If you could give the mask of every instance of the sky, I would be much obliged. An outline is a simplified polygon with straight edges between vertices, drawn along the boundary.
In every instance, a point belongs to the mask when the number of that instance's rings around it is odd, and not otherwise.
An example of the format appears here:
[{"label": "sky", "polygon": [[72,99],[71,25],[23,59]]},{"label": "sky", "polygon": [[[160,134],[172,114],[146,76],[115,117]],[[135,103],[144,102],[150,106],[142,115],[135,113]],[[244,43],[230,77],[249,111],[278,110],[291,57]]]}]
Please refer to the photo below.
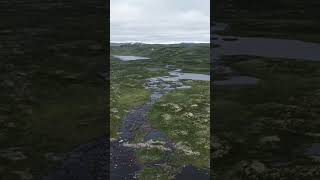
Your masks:
[{"label": "sky", "polygon": [[111,42],[132,42],[155,43],[165,43],[198,42],[210,42],[210,0],[111,0],[110,19],[110,24]]}]

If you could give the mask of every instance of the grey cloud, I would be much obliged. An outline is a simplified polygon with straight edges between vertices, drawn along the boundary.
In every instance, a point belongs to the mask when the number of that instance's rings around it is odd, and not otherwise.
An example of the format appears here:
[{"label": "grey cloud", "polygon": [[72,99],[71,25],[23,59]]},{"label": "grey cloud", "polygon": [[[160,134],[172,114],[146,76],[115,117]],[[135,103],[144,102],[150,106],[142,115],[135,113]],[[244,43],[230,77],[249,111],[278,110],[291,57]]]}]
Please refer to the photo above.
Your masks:
[{"label": "grey cloud", "polygon": [[209,42],[210,36],[210,0],[111,0],[111,41],[116,42],[132,42],[161,43],[186,42]]}]

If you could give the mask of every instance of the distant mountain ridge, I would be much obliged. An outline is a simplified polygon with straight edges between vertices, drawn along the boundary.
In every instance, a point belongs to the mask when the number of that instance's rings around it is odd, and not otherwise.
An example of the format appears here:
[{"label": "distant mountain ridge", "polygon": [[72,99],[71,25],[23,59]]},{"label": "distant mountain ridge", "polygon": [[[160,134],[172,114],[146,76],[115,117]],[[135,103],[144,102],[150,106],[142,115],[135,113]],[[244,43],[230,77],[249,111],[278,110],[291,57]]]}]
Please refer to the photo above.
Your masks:
[{"label": "distant mountain ridge", "polygon": [[127,46],[147,45],[148,43],[149,45],[156,44],[171,45],[175,44],[184,45],[204,44],[208,44],[211,42],[185,42],[169,43],[150,43],[134,42],[130,42],[120,43],[114,42],[110,42],[110,46],[112,47]]}]

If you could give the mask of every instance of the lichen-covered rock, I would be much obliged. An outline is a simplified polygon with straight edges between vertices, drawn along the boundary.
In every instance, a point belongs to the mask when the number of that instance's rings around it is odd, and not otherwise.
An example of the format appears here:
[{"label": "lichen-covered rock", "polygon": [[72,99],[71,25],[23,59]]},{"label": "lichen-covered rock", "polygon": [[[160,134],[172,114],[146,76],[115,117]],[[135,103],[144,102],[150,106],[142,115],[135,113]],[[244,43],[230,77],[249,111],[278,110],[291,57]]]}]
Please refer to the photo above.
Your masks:
[{"label": "lichen-covered rock", "polygon": [[190,156],[199,156],[200,154],[200,152],[194,151],[191,149],[191,147],[182,142],[179,142],[175,144],[175,148],[180,151],[182,151],[185,155]]},{"label": "lichen-covered rock", "polygon": [[191,112],[186,112],[184,115],[185,117],[190,118],[194,118],[194,114]]},{"label": "lichen-covered rock", "polygon": [[160,116],[165,120],[163,121],[168,121],[172,119],[172,116],[169,114],[164,114]]}]

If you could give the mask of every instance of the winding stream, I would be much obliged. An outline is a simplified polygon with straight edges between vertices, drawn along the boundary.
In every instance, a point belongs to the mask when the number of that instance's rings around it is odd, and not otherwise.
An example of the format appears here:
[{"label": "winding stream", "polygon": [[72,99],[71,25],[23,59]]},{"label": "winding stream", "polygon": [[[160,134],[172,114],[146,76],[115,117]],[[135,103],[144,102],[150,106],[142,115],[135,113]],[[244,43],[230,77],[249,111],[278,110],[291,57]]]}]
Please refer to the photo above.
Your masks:
[{"label": "winding stream", "polygon": [[[147,114],[154,103],[162,96],[175,89],[186,89],[191,87],[183,84],[180,80],[193,80],[210,81],[210,75],[187,73],[183,73],[180,68],[169,72],[169,76],[156,77],[147,79],[145,84],[145,88],[150,90],[152,93],[148,102],[145,104],[130,111],[123,121],[122,125],[119,130],[119,138],[111,143],[111,180],[130,179],[135,179],[137,172],[142,169],[142,165],[138,163],[134,156],[135,148],[152,147],[157,148],[161,148],[168,153],[172,153],[175,149],[175,143],[166,136],[165,134],[158,130],[151,127],[147,119]],[[209,173],[190,166],[188,166],[186,171],[185,168],[176,178],[177,180],[184,179],[190,173],[189,168],[193,174],[193,178],[207,180],[209,179]],[[147,134],[144,138],[144,142],[138,143],[133,143],[136,130],[140,128]],[[158,162],[146,164],[148,167],[157,166],[162,163],[165,163],[165,159]],[[157,145],[153,145],[153,142],[162,142],[162,146]]]}]

